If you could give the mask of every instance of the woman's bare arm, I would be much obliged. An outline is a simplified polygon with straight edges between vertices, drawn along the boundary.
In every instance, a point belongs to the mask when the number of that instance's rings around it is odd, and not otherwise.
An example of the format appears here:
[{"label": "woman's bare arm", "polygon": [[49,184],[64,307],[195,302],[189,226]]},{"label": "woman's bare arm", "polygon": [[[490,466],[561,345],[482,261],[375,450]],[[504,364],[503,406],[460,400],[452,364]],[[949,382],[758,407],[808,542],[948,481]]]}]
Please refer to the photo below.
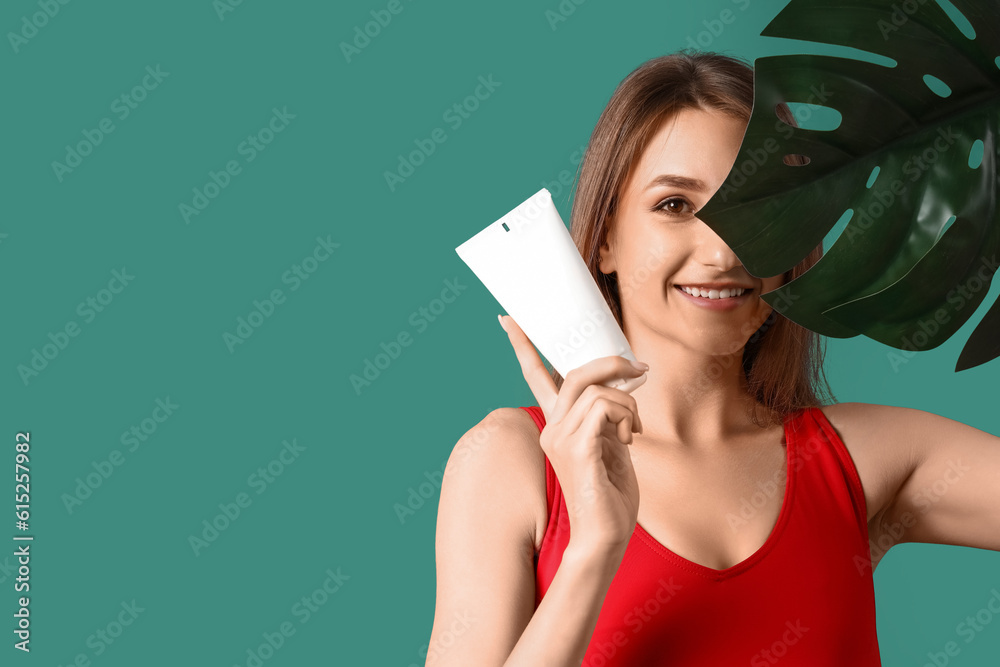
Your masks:
[{"label": "woman's bare arm", "polygon": [[564,553],[559,568],[538,608],[503,667],[547,665],[563,667],[578,667],[581,663],[594,631],[602,604],[623,555],[619,552],[604,554],[591,550],[576,548],[571,543]]},{"label": "woman's bare arm", "polygon": [[535,612],[534,544],[545,519],[544,456],[538,442],[538,430],[520,408],[499,408],[462,436],[450,456],[442,482],[436,537],[437,588],[436,607],[426,665],[430,667],[477,665],[579,665],[594,629],[600,607],[623,554],[598,552],[571,543],[541,605]]},{"label": "woman's bare arm", "polygon": [[860,442],[861,456],[869,456],[864,449],[878,449],[877,483],[884,489],[877,495],[885,498],[878,533],[893,543],[914,542],[957,545],[1000,551],[1000,437],[946,417],[913,408],[861,403],[846,403],[824,408],[837,420],[835,426],[846,442]]}]

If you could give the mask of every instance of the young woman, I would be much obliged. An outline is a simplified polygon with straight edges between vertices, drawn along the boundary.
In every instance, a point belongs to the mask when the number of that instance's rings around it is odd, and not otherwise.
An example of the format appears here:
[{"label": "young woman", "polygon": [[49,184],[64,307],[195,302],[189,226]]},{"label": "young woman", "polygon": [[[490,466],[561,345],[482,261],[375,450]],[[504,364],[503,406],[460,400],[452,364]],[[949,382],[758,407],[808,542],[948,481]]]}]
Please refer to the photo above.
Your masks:
[{"label": "young woman", "polygon": [[[1000,437],[921,410],[859,403],[823,403],[820,337],[781,316],[759,297],[807,271],[821,256],[821,246],[785,275],[755,278],[696,213],[720,187],[735,162],[753,102],[752,70],[726,55],[681,53],[646,61],[619,85],[593,131],[581,169],[572,209],[572,235],[642,366],[616,356],[597,359],[561,377],[547,370],[525,335],[510,317],[500,319],[538,405],[495,409],[461,438],[448,461],[442,485],[436,536],[437,596],[427,667],[510,665],[774,665],[879,666],[872,573],[887,549],[898,542],[928,542],[1000,549]],[[624,374],[647,377],[630,395],[601,384]]]}]

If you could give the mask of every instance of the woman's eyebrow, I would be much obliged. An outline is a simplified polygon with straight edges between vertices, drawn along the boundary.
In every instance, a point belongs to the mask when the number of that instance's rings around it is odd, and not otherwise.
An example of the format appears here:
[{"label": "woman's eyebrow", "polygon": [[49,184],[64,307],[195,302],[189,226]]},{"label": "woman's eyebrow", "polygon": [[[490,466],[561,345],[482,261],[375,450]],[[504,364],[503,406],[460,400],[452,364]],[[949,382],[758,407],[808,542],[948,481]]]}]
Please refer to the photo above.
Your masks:
[{"label": "woman's eyebrow", "polygon": [[684,176],[669,174],[665,174],[655,177],[647,186],[647,190],[657,186],[669,186],[699,192],[703,192],[707,190],[705,183],[699,179],[692,178]]}]

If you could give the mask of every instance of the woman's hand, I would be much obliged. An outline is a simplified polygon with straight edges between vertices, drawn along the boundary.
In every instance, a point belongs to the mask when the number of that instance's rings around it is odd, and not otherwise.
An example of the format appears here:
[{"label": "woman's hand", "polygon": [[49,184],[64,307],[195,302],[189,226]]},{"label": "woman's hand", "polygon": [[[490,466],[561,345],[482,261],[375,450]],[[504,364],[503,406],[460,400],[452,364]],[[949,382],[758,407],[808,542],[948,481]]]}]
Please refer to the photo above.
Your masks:
[{"label": "woman's hand", "polygon": [[528,338],[510,316],[504,316],[501,321],[517,356],[524,377],[544,414],[546,423],[540,437],[540,445],[554,468],[565,496],[571,524],[571,544],[581,551],[623,554],[636,526],[639,498],[638,486],[630,454],[625,445],[632,443],[632,432],[643,432],[634,398],[630,394],[601,384],[614,379],[644,375],[645,371],[620,355],[595,359],[569,372],[559,390]]}]

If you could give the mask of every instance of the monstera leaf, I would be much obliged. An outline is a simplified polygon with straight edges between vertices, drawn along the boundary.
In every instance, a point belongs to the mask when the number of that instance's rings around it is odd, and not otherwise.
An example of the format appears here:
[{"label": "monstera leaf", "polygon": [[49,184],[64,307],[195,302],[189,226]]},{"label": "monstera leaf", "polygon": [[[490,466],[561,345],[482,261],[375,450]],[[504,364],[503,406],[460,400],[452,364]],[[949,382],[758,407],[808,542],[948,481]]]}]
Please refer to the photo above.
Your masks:
[{"label": "monstera leaf", "polygon": [[[779,275],[799,263],[833,229],[848,222],[819,262],[798,278],[761,297],[780,313],[810,330],[832,337],[863,335],[901,350],[925,350],[939,346],[960,328],[986,296],[1000,257],[997,162],[1000,158],[1000,0],[951,0],[969,24],[953,21],[934,0],[791,0],[761,34],[837,44],[864,50],[894,61],[894,67],[838,57],[799,54],[756,59],[754,109],[736,161],[725,183],[698,214],[730,246],[751,274],[762,277]],[[963,349],[955,371],[982,364],[1000,355],[1000,301],[986,313]],[[779,120],[775,106],[784,101],[796,114],[798,128]],[[814,121],[832,119],[826,126]]]}]

